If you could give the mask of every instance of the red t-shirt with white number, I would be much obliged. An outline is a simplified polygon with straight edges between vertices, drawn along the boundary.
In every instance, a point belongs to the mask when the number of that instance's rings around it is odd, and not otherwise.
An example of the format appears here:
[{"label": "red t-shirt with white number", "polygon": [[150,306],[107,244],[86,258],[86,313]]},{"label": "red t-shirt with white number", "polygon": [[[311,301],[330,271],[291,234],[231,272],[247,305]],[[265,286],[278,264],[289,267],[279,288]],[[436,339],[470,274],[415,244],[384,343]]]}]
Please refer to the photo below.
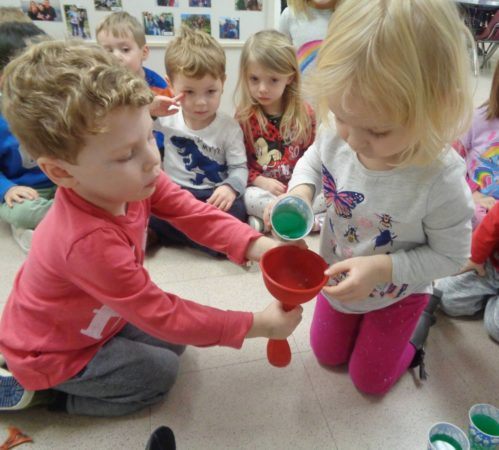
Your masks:
[{"label": "red t-shirt with white number", "polygon": [[125,216],[114,216],[87,202],[70,189],[59,188],[53,205],[36,230],[28,257],[18,273],[0,322],[0,351],[6,358],[9,369],[26,389],[37,390],[50,388],[71,378],[87,365],[101,347],[129,322],[155,337],[169,342],[205,346],[221,345],[239,348],[252,324],[252,313],[225,311],[195,303],[165,292],[153,283],[143,265],[147,223],[151,212],[168,221],[202,244],[224,253],[237,263],[243,263],[248,245],[260,235],[238,220],[208,204],[198,201],[188,192],[179,188],[163,172],[153,195],[144,201],[128,203]]}]

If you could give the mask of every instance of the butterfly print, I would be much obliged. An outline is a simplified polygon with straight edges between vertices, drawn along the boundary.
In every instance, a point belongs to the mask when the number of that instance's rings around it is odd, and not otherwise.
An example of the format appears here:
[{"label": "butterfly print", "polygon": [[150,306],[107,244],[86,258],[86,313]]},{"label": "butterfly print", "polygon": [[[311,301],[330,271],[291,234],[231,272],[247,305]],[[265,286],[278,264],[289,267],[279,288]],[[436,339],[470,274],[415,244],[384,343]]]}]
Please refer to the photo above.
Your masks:
[{"label": "butterfly print", "polygon": [[351,191],[338,191],[335,180],[331,174],[326,168],[325,166],[322,166],[322,177],[325,197],[327,206],[333,206],[337,215],[347,219],[352,217],[352,210],[365,199],[364,195],[360,193]]}]

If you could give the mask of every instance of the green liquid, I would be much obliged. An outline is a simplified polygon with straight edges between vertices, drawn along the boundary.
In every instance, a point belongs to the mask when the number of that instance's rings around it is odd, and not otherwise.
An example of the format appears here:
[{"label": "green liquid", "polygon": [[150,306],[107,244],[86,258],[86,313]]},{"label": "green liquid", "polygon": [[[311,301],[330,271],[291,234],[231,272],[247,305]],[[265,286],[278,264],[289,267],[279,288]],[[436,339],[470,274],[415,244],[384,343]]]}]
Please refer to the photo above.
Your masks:
[{"label": "green liquid", "polygon": [[473,424],[483,432],[489,435],[495,436],[499,436],[499,423],[493,418],[483,414],[477,414],[472,416],[472,420]]},{"label": "green liquid", "polygon": [[447,435],[443,434],[436,434],[429,438],[436,450],[462,450],[461,445],[453,438]]},{"label": "green liquid", "polygon": [[275,230],[280,236],[286,239],[296,239],[304,236],[307,230],[307,220],[292,207],[288,208],[284,206],[274,213],[272,217],[272,223]]}]

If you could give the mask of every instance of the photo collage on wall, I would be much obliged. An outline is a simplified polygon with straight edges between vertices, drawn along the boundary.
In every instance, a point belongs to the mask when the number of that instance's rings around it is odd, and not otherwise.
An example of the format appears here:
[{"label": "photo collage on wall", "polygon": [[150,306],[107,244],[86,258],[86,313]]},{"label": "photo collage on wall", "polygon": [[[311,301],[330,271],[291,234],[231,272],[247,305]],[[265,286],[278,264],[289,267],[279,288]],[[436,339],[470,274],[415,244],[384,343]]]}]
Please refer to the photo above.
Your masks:
[{"label": "photo collage on wall", "polygon": [[[201,30],[221,40],[240,40],[251,34],[255,24],[263,20],[262,12],[265,0],[101,0],[17,0],[18,4],[30,19],[48,23],[40,26],[53,36],[60,38],[61,34],[69,37],[85,39],[95,39],[95,29],[99,22],[110,13],[118,11],[126,11],[133,15],[143,24],[146,35],[151,38],[158,37],[162,43],[161,37],[174,36],[182,25]],[[9,0],[10,4],[16,3],[16,0]]]},{"label": "photo collage on wall", "polygon": [[[217,28],[213,22],[209,9],[213,8],[215,2],[224,2],[224,11],[226,11],[230,0],[188,0],[188,8],[198,9],[202,8],[201,12],[195,11],[181,12],[180,17],[181,25],[185,25],[191,28],[199,29],[209,34],[215,35],[215,31],[218,27],[218,37],[222,39],[240,40],[240,25],[241,21],[239,17],[219,16]],[[142,16],[146,35],[151,36],[171,36],[175,34],[176,25],[174,17],[171,12],[163,12],[143,11]],[[253,11],[262,12],[263,0],[233,0],[234,12],[239,11]],[[179,0],[156,0],[158,7],[166,6],[164,7],[179,8]]]}]

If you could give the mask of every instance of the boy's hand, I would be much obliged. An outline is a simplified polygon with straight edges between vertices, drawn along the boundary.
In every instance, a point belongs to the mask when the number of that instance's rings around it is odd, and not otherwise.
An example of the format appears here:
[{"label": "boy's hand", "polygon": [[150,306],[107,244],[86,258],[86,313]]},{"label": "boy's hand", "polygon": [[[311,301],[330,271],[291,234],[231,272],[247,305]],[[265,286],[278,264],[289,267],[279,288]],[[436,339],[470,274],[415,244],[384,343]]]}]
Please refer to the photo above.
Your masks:
[{"label": "boy's hand", "polygon": [[289,242],[273,239],[266,236],[262,236],[250,242],[245,255],[247,260],[254,261],[259,261],[264,253],[273,248],[284,245],[294,245],[305,249],[308,248],[306,241],[302,239],[295,241]]},{"label": "boy's hand", "polygon": [[486,276],[485,266],[482,262],[482,264],[476,263],[469,259],[467,263],[460,273],[464,273],[470,271],[475,271],[478,275],[482,277]]},{"label": "boy's hand", "polygon": [[495,198],[490,196],[487,196],[478,191],[474,191],[472,195],[475,203],[478,204],[488,210],[492,209],[496,202]]},{"label": "boy's hand", "polygon": [[284,194],[287,190],[287,186],[283,183],[278,180],[270,178],[263,176],[259,176],[255,178],[252,184],[265,190],[276,196]]},{"label": "boy's hand", "polygon": [[302,317],[303,308],[300,306],[295,307],[292,311],[286,312],[282,309],[282,305],[278,301],[274,301],[265,308],[265,310],[254,314],[253,324],[245,338],[260,337],[264,337],[272,339],[285,339],[291,334],[301,321]]},{"label": "boy's hand", "polygon": [[387,255],[374,255],[372,256],[356,257],[345,260],[332,265],[325,272],[326,275],[341,280],[334,286],[328,286],[324,287],[324,291],[329,295],[341,302],[355,301],[364,299],[368,297],[378,283],[387,282],[391,282],[392,270],[392,265],[391,258]]},{"label": "boy's hand", "polygon": [[180,100],[183,98],[184,94],[183,93],[171,98],[166,96],[160,95],[156,95],[153,100],[149,107],[149,111],[151,116],[156,117],[169,116],[175,114],[179,111],[180,104]]},{"label": "boy's hand", "polygon": [[4,199],[7,205],[11,208],[13,207],[14,203],[22,203],[26,200],[36,200],[39,196],[38,192],[34,189],[30,187],[24,186],[13,186],[5,193]]},{"label": "boy's hand", "polygon": [[206,202],[212,205],[225,212],[229,211],[232,206],[237,195],[233,188],[225,184],[217,187],[214,191],[212,195],[208,198]]}]

